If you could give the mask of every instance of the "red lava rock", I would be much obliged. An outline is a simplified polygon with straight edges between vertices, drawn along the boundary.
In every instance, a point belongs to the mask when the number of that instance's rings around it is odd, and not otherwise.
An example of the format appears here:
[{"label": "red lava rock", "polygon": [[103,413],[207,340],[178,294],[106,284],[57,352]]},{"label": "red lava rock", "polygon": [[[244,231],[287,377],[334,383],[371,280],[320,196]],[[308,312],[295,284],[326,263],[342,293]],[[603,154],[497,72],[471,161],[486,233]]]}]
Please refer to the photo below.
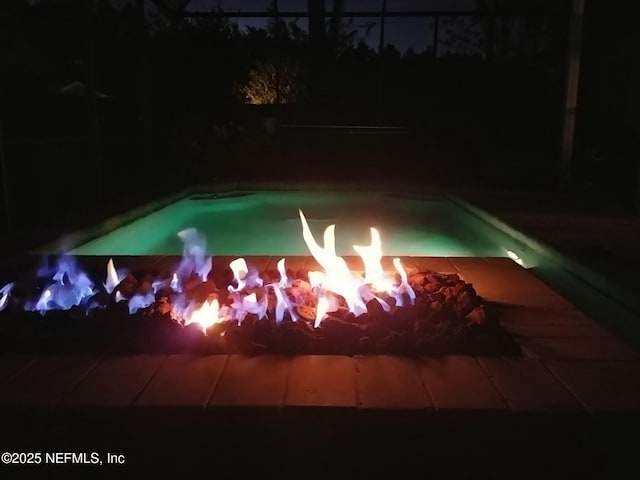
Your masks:
[{"label": "red lava rock", "polygon": [[383,307],[379,301],[374,298],[366,303],[367,312],[370,318],[374,319],[378,317],[382,317],[387,315]]},{"label": "red lava rock", "polygon": [[261,279],[262,277],[264,283],[277,283],[282,279],[278,270],[274,268],[270,268],[261,272]]},{"label": "red lava rock", "polygon": [[438,291],[440,287],[439,286],[437,283],[426,283],[423,287],[424,292],[428,294],[428,293],[432,293]]},{"label": "red lava rock", "polygon": [[231,284],[233,278],[233,273],[229,270],[226,272],[218,272],[218,271],[210,273],[209,279],[214,285],[219,286],[217,285],[224,286],[225,291],[227,285]]},{"label": "red lava rock", "polygon": [[184,327],[184,337],[189,339],[192,342],[196,340],[201,340],[204,335],[202,328],[199,324],[193,323]]},{"label": "red lava rock", "polygon": [[[387,296],[385,295],[381,297],[383,301],[385,301],[392,311],[396,305],[397,300],[393,297]],[[403,299],[404,305],[410,305],[410,299],[408,295],[404,294]]]},{"label": "red lava rock", "polygon": [[341,307],[336,310],[337,311],[330,312],[331,316],[332,316],[344,321],[352,321],[355,319],[355,315],[351,312],[345,307]]},{"label": "red lava rock", "polygon": [[137,292],[139,294],[145,295],[148,294],[153,294],[154,290],[151,282],[149,281],[143,281],[140,285]]},{"label": "red lava rock", "polygon": [[359,325],[363,325],[365,326],[370,324],[371,322],[371,318],[367,312],[364,313],[356,317],[352,312],[348,312],[351,314],[343,319],[344,321],[348,321]]},{"label": "red lava rock", "polygon": [[306,322],[287,322],[280,324],[280,329],[282,341],[287,345],[287,350],[292,351],[308,351],[311,347],[316,338],[314,331]]},{"label": "red lava rock", "polygon": [[99,290],[91,299],[89,303],[98,306],[103,307],[115,300],[114,296],[109,294],[103,290]]},{"label": "red lava rock", "polygon": [[421,289],[424,284],[425,284],[426,280],[426,275],[424,274],[416,274],[409,277],[408,278],[408,282],[412,288],[417,289]]},{"label": "red lava rock", "polygon": [[486,323],[486,317],[484,308],[483,304],[478,306],[465,317],[470,321],[470,322],[481,325]]},{"label": "red lava rock", "polygon": [[129,274],[118,284],[114,290],[114,292],[119,291],[123,297],[127,298],[131,298],[137,291],[139,287],[139,283],[135,277],[131,274]]},{"label": "red lava rock", "polygon": [[168,284],[166,285],[159,286],[156,292],[156,298],[159,299],[164,297],[169,298],[173,297],[174,292]]},{"label": "red lava rock", "polygon": [[354,342],[361,337],[364,331],[362,327],[356,324],[345,322],[334,317],[329,316],[322,321],[320,326],[322,333],[326,335],[328,338],[336,340],[337,339],[344,341]]},{"label": "red lava rock", "polygon": [[294,328],[302,330],[309,333],[313,333],[314,329],[309,322],[303,320],[293,321],[288,320],[284,320],[281,324],[288,328]]},{"label": "red lava rock", "polygon": [[452,293],[457,296],[461,294],[464,291],[466,283],[463,281],[458,281],[458,283],[453,286],[452,289]]},{"label": "red lava rock", "polygon": [[430,295],[431,300],[435,302],[443,303],[445,301],[446,297],[446,296],[444,293],[440,292],[435,292]]},{"label": "red lava rock", "polygon": [[443,308],[443,303],[440,301],[432,301],[430,305],[430,309],[435,312],[441,311]]},{"label": "red lava rock", "polygon": [[418,337],[431,336],[436,333],[436,324],[430,320],[424,319],[421,319],[414,321],[413,328],[414,334]]},{"label": "red lava rock", "polygon": [[467,283],[466,285],[465,283],[465,290],[471,298],[475,298],[477,297],[477,293],[472,284]]},{"label": "red lava rock", "polygon": [[286,288],[285,291],[291,301],[296,305],[303,305],[315,307],[317,303],[317,300],[313,292],[309,283],[303,280],[297,279],[292,282],[291,287]]},{"label": "red lava rock", "polygon": [[430,283],[431,284],[437,284],[439,283],[438,279],[434,273],[432,272],[426,272],[425,274],[426,282]]},{"label": "red lava rock", "polygon": [[454,274],[448,274],[444,277],[446,277],[446,280],[449,284],[454,285],[460,281],[460,278],[458,274],[452,273]]},{"label": "red lava rock", "polygon": [[185,295],[189,298],[197,301],[198,302],[203,302],[211,298],[216,298],[217,290],[214,283],[209,281],[201,282],[195,283],[185,288]]},{"label": "red lava rock", "polygon": [[167,297],[161,297],[155,304],[154,306],[156,311],[162,314],[169,314],[172,310],[172,306]]},{"label": "red lava rock", "polygon": [[370,353],[372,352],[374,345],[374,343],[370,337],[366,336],[359,338],[357,342],[357,348],[359,352],[363,354]]},{"label": "red lava rock", "polygon": [[466,291],[462,291],[458,296],[454,305],[453,304],[453,308],[457,316],[462,317],[466,316],[470,312],[474,309],[474,305],[469,295]]},{"label": "red lava rock", "polygon": [[255,325],[258,320],[258,319],[257,315],[250,313],[249,312],[244,318],[240,324],[239,323],[240,327],[241,328],[245,330],[249,330]]},{"label": "red lava rock", "polygon": [[[413,330],[415,320],[411,316],[405,315],[397,314],[391,316],[390,323],[393,330],[398,331],[404,332],[405,331],[409,331]],[[399,313],[399,310],[395,311]]]},{"label": "red lava rock", "polygon": [[317,308],[305,305],[300,305],[295,307],[296,312],[303,320],[310,321],[314,321],[316,314],[316,309]]}]

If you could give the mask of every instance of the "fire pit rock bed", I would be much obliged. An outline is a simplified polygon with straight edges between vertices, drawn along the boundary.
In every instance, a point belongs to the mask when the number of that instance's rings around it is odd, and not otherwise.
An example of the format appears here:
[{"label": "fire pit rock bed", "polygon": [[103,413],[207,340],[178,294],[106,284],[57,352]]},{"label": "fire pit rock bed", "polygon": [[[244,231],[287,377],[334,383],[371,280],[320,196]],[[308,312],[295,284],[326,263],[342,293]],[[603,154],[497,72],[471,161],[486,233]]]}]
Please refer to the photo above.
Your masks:
[{"label": "fire pit rock bed", "polygon": [[[102,290],[93,297],[89,310],[86,305],[64,310],[51,310],[43,313],[25,310],[18,293],[22,290],[25,299],[29,288],[17,286],[10,305],[0,313],[0,347],[3,351],[49,353],[166,353],[283,354],[338,354],[345,355],[372,354],[423,355],[437,356],[447,354],[476,355],[517,355],[521,353],[517,344],[493,316],[489,305],[478,296],[472,286],[454,274],[444,274],[433,272],[410,272],[407,280],[415,293],[415,301],[397,307],[395,298],[381,294],[381,298],[392,308],[387,313],[376,298],[366,302],[366,312],[357,316],[350,312],[342,298],[337,299],[345,306],[325,315],[318,327],[314,327],[317,299],[309,284],[306,272],[289,273],[294,280],[286,291],[297,321],[293,321],[290,311],[285,312],[283,321],[276,322],[274,312],[276,302],[275,293],[266,286],[249,289],[239,293],[244,295],[254,293],[259,300],[267,296],[267,314],[261,318],[249,312],[240,322],[236,319],[219,321],[205,329],[197,322],[185,326],[173,313],[174,292],[169,288],[158,289],[152,304],[131,314],[126,299],[145,284],[144,279],[127,278],[111,295]],[[222,306],[233,303],[229,291],[215,285],[227,285],[224,279],[212,276],[206,281],[197,280],[185,283],[189,297],[203,301],[217,299]],[[278,272],[265,272],[262,276],[267,284],[278,277]],[[125,297],[115,302],[117,291]]]}]

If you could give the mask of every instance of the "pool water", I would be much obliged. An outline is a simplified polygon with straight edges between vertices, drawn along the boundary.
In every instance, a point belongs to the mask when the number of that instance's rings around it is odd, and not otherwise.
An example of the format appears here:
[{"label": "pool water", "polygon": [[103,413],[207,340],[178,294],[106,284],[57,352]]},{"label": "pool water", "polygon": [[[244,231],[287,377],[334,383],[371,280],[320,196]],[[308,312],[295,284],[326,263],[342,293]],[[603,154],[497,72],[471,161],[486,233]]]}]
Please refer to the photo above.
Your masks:
[{"label": "pool water", "polygon": [[381,193],[343,192],[276,192],[272,191],[230,195],[208,195],[190,196],[74,248],[70,253],[80,255],[182,255],[183,245],[176,233],[192,226],[207,236],[208,254],[229,256],[272,255],[310,255],[303,238],[298,209],[302,209],[317,242],[322,245],[323,231],[328,225],[335,224],[336,249],[338,256],[355,255],[353,244],[368,245],[371,240],[369,228],[374,227],[379,230],[384,254],[391,256],[507,256],[507,250],[515,248],[495,230],[490,228],[476,217],[442,196],[413,197]]}]

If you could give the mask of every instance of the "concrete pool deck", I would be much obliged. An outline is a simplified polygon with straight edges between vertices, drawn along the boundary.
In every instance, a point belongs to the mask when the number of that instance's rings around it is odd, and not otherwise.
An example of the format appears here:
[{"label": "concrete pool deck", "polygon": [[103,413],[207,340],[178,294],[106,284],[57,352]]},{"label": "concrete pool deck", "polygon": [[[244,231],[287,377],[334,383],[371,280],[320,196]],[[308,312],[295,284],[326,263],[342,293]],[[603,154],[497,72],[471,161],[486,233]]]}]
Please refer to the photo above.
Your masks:
[{"label": "concrete pool deck", "polygon": [[[503,326],[517,339],[524,353],[521,357],[481,357],[449,356],[441,358],[407,358],[388,356],[345,357],[341,356],[265,356],[247,357],[235,355],[136,355],[130,356],[1,354],[0,359],[0,405],[4,408],[67,408],[180,407],[210,410],[225,407],[337,407],[351,409],[406,409],[439,412],[452,411],[559,412],[640,412],[640,352],[591,319],[533,275],[508,258],[477,258],[413,257],[403,259],[405,267],[458,273],[491,303]],[[146,258],[155,271],[171,271],[178,261],[177,257]],[[264,270],[274,266],[279,258],[247,257],[248,263]],[[80,257],[82,266],[102,271],[107,263],[105,258]],[[313,264],[313,258],[299,257],[291,260],[290,268],[309,269]],[[217,258],[215,264],[225,267],[230,259]],[[136,265],[121,264],[135,269]]]}]

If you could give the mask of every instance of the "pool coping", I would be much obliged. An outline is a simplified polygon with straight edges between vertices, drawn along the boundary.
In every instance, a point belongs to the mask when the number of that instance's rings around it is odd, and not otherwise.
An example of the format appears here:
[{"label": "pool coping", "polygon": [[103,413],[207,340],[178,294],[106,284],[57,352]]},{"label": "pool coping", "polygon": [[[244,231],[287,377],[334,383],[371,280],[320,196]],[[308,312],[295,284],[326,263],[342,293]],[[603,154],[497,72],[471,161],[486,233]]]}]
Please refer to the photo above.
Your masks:
[{"label": "pool coping", "polygon": [[640,343],[640,328],[634,325],[633,319],[640,315],[640,302],[637,296],[618,283],[607,279],[593,270],[580,264],[551,246],[534,238],[511,226],[494,215],[476,206],[456,195],[450,194],[444,194],[448,199],[459,207],[471,214],[542,256],[551,260],[572,276],[578,282],[589,288],[594,290],[603,295],[611,302],[623,310],[617,313],[624,316],[627,320],[619,322],[614,321],[616,315],[607,315],[608,322],[613,322],[615,327],[634,338],[636,342]]}]

